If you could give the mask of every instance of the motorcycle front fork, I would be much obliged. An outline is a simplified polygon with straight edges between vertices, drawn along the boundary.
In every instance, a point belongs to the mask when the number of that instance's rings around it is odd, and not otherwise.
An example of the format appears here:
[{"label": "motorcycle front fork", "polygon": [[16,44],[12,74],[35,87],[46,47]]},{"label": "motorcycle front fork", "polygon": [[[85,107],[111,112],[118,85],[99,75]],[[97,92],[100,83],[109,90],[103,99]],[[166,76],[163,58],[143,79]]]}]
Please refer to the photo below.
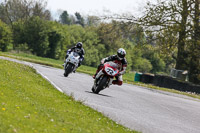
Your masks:
[{"label": "motorcycle front fork", "polygon": [[[95,79],[94,82],[95,88],[96,86],[96,81],[100,76],[104,74],[102,70],[100,70],[97,74]],[[110,78],[110,80],[107,87],[110,87],[108,86],[112,85],[113,78]]]},{"label": "motorcycle front fork", "polygon": [[73,71],[77,71],[76,70],[78,67],[79,66],[74,66],[74,67]]},{"label": "motorcycle front fork", "polygon": [[[76,70],[78,67],[79,66],[75,66],[73,70],[73,71],[77,71]],[[67,64],[68,63],[64,63],[63,65],[64,67],[64,71],[65,69],[65,68]]]}]

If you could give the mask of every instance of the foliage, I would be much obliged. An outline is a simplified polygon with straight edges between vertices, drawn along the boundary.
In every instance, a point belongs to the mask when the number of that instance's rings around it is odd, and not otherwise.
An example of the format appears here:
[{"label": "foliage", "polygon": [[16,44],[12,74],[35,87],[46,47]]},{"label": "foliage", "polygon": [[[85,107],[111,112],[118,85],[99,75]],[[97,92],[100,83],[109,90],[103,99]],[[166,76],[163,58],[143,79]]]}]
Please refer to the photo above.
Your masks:
[{"label": "foliage", "polygon": [[51,14],[49,10],[45,9],[47,5],[47,3],[43,0],[7,0],[9,1],[2,2],[0,6],[0,11],[2,11],[0,15],[0,17],[5,23],[10,24],[12,25],[13,23],[19,20],[26,20],[30,17],[37,16],[41,18],[46,20],[50,20],[51,18]]},{"label": "foliage", "polygon": [[15,37],[14,36],[15,45],[14,45],[16,48],[22,45],[22,44],[26,44],[28,48],[32,53],[37,55],[40,56],[54,58],[61,58],[59,57],[63,54],[61,48],[62,50],[63,41],[63,37],[60,25],[57,23],[47,21],[43,20],[38,17],[32,17],[25,21],[26,22],[21,21],[15,22],[13,25],[13,30]]},{"label": "foliage", "polygon": [[9,23],[9,19],[8,18],[5,14],[6,14],[6,8],[4,4],[3,3],[2,1],[0,4],[0,17],[1,21],[2,21],[7,24]]},{"label": "foliage", "polygon": [[147,45],[143,47],[143,51],[146,51],[142,53],[145,53],[141,56],[143,57],[144,57],[144,58],[149,60],[152,66],[152,68],[151,72],[154,73],[159,72],[163,72],[165,68],[165,63],[159,55],[155,48],[154,49],[151,45]]},{"label": "foliage", "polygon": [[0,51],[7,51],[12,48],[12,32],[10,28],[8,27],[10,26],[8,26],[0,20]]},{"label": "foliage", "polygon": [[194,83],[199,83],[200,81],[197,77],[200,75],[199,66],[199,55],[193,53],[199,53],[199,28],[199,0],[170,0],[168,1],[161,1],[156,5],[148,3],[145,14],[141,19],[140,17],[139,23],[144,26],[146,32],[149,37],[152,37],[154,44],[159,45],[164,54],[168,54],[172,56],[176,60],[176,64],[175,68],[183,70],[189,70],[190,76],[190,80]]},{"label": "foliage", "polygon": [[[166,1],[160,2],[156,5],[148,3],[148,6],[147,6],[145,15],[139,20],[141,24],[145,27],[145,31],[146,31],[148,35],[152,36],[156,43],[157,44],[164,48],[174,48],[175,46],[178,50],[176,57],[176,68],[178,69],[182,69],[182,70],[186,69],[186,64],[187,64],[185,59],[187,58],[185,44],[188,37],[189,33],[187,30],[189,29],[188,19],[188,6],[191,3],[186,1],[188,0],[183,0],[179,1],[169,0],[171,1]],[[172,54],[174,50],[168,50],[172,53],[169,54]]]},{"label": "foliage", "polygon": [[26,21],[24,28],[25,26],[25,32],[24,36],[25,40],[29,47],[30,51],[34,54],[38,55],[39,56],[44,56],[46,55],[48,50],[49,50],[48,33],[49,28],[50,28],[44,20],[42,20],[38,17],[33,17]]},{"label": "foliage", "polygon": [[83,40],[84,45],[85,53],[86,51],[84,63],[83,64],[91,66],[97,66],[100,62],[101,58],[103,58],[103,56],[101,52],[100,54],[100,49],[102,50],[106,50],[103,48],[105,47],[100,44],[99,45],[99,40],[98,36],[95,32],[90,30],[91,29],[86,29],[85,33],[83,37],[84,41]]},{"label": "foliage", "polygon": [[96,16],[88,16],[86,20],[86,25],[89,26],[98,26],[100,23],[100,18]]},{"label": "foliage", "polygon": [[123,39],[123,37],[121,33],[122,33],[122,31],[118,25],[114,23],[118,23],[114,21],[111,23],[102,23],[98,26],[97,31],[100,41],[100,43],[105,45],[106,52],[105,50],[104,53],[107,56],[111,54],[116,53],[117,49],[124,46],[123,41],[126,39]]},{"label": "foliage", "polygon": [[133,63],[133,69],[137,71],[139,71],[145,73],[150,72],[152,70],[152,66],[149,60],[145,59],[140,57],[141,58],[137,58]]},{"label": "foliage", "polygon": [[[143,71],[149,72],[151,69],[153,73],[154,72],[163,70],[163,65],[158,65],[160,62],[156,65],[151,64],[153,59],[148,58],[144,57],[144,56],[147,51],[140,50],[145,42],[145,38],[141,31],[140,27],[133,25],[129,25],[126,23],[122,23],[114,21],[111,23],[102,23],[97,26],[89,26],[83,27],[79,25],[62,25],[59,23],[51,21],[46,21],[37,17],[32,17],[24,21],[18,21],[13,23],[14,43],[14,49],[28,50],[35,54],[39,56],[52,58],[57,59],[63,59],[65,55],[67,50],[73,46],[78,42],[83,42],[83,46],[85,50],[85,59],[82,63],[85,65],[97,67],[101,59],[111,55],[116,54],[117,49],[121,47],[125,48],[127,52],[126,57],[128,61],[128,71],[132,70]],[[146,63],[149,65],[141,66]],[[156,56],[158,61],[160,57]],[[152,65],[158,68],[152,68]],[[126,31],[129,29],[130,33]]]},{"label": "foliage", "polygon": [[85,20],[84,19],[81,15],[81,14],[77,12],[75,13],[76,19],[77,19],[76,24],[79,24],[84,27],[85,24],[84,23]]},{"label": "foliage", "polygon": [[71,23],[71,19],[70,21],[69,15],[67,11],[62,11],[64,12],[60,15],[59,20],[62,24],[66,24],[70,25]]},{"label": "foliage", "polygon": [[194,15],[193,20],[194,25],[193,28],[192,41],[192,45],[190,47],[190,60],[189,65],[190,63],[189,68],[189,80],[194,83],[199,84],[200,84],[200,1],[198,0],[194,0],[194,7],[193,11]]},{"label": "foliage", "polygon": [[[168,70],[171,65],[170,63],[175,63],[167,60],[170,55],[172,55],[172,52],[168,52],[167,47],[172,43],[164,43],[167,45],[161,45],[160,49],[166,48],[165,52],[160,52],[157,47],[152,47],[151,51],[147,50],[143,50],[145,45],[149,43],[154,46],[154,43],[149,42],[148,39],[144,33],[143,29],[140,25],[129,22],[115,21],[104,23],[100,21],[99,17],[95,16],[88,16],[87,18],[83,18],[80,13],[76,12],[75,17],[67,13],[67,11],[63,11],[60,16],[60,20],[61,24],[55,21],[50,21],[43,16],[45,11],[48,15],[48,10],[45,9],[46,6],[44,1],[39,2],[33,0],[27,1],[31,6],[26,5],[23,0],[22,3],[18,3],[19,1],[10,0],[0,6],[0,10],[7,11],[4,10],[6,3],[11,14],[6,18],[12,17],[12,15],[16,15],[15,18],[17,19],[11,21],[13,25],[11,25],[13,33],[13,46],[14,50],[27,51],[39,56],[57,59],[63,59],[65,56],[67,50],[73,46],[78,42],[83,42],[83,46],[85,50],[85,59],[82,64],[95,67],[100,63],[101,59],[111,55],[116,54],[117,49],[124,48],[127,52],[126,58],[128,62],[128,67],[127,71],[133,71],[135,70],[145,72],[152,72],[154,73]],[[25,14],[25,17],[20,16],[26,8],[32,11],[32,14]],[[176,46],[173,50],[175,43],[178,41],[173,41],[173,45],[169,51],[177,51]],[[16,14],[12,14],[18,7],[24,7]],[[174,36],[170,36],[168,40],[171,40]],[[163,34],[167,34],[168,32],[163,31]],[[170,54],[167,56],[162,56],[167,54],[165,53]],[[167,62],[165,66],[164,61]],[[62,24],[66,23],[66,25]],[[148,64],[144,66],[144,64]]]},{"label": "foliage", "polygon": [[[24,21],[16,21],[18,22],[14,22],[12,27],[13,31],[13,38],[14,42],[13,47],[15,51],[17,49],[21,46],[19,45],[23,45],[26,41],[25,34],[25,30]],[[25,47],[24,49],[26,49]]]}]

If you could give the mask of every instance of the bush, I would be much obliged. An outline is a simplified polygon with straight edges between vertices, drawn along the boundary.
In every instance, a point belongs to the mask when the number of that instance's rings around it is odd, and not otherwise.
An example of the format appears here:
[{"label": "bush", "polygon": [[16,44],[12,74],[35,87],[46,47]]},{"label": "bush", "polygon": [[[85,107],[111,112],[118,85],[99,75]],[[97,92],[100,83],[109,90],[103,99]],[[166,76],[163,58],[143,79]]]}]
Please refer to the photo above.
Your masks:
[{"label": "bush", "polygon": [[12,40],[13,42],[12,37],[12,33],[10,28],[4,23],[0,20],[0,51],[6,52],[7,51],[12,48]]},{"label": "bush", "polygon": [[139,58],[134,61],[133,62],[133,69],[137,71],[144,72],[142,73],[150,72],[152,70],[152,66],[149,60],[143,58]]}]

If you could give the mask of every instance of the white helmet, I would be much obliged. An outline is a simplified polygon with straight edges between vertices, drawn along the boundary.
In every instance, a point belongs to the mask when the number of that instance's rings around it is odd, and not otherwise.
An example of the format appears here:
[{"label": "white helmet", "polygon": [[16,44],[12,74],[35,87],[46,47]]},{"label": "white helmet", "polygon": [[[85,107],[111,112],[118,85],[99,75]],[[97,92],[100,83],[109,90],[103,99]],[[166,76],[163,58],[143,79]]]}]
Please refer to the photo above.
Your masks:
[{"label": "white helmet", "polygon": [[119,48],[117,52],[117,55],[120,60],[124,59],[125,55],[126,55],[126,51],[122,48]]}]

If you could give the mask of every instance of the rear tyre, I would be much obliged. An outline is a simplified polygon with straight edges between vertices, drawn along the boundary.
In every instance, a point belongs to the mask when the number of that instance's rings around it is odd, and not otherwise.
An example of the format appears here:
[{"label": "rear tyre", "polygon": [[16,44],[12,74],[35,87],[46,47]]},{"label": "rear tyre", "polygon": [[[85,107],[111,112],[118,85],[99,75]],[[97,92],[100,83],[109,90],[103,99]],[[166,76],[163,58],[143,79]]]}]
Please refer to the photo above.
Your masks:
[{"label": "rear tyre", "polygon": [[92,92],[95,93],[95,90],[93,85],[92,90]]},{"label": "rear tyre", "polygon": [[108,78],[109,77],[105,76],[101,79],[100,80],[96,90],[93,92],[97,94],[107,86]]},{"label": "rear tyre", "polygon": [[66,77],[73,71],[74,67],[74,65],[69,63],[67,64],[66,65],[64,75]]}]

